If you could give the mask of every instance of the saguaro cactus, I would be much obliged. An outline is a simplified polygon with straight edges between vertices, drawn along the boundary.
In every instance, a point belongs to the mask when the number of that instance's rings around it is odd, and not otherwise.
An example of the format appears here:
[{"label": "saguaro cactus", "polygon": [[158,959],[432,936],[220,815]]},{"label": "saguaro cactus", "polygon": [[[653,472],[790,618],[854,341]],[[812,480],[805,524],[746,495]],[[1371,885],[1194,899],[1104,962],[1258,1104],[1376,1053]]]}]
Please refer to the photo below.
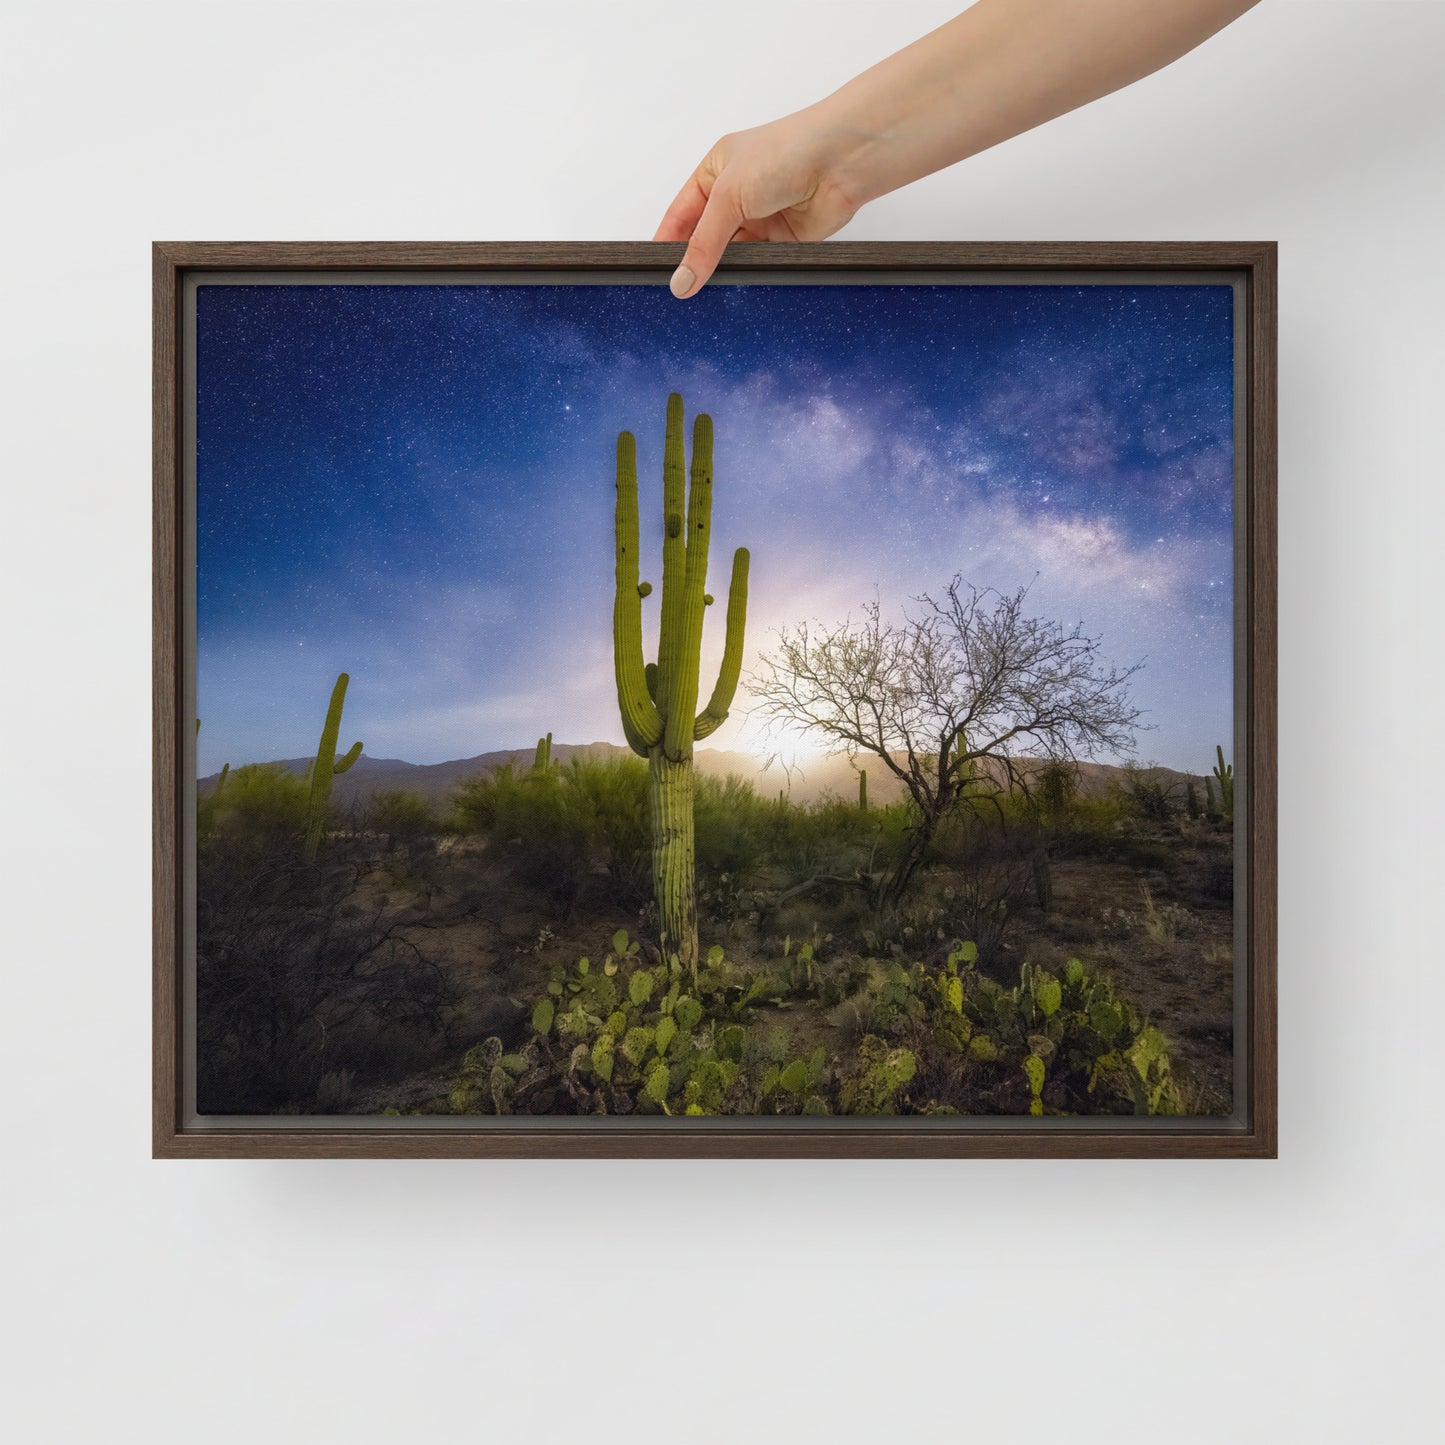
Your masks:
[{"label": "saguaro cactus", "polygon": [[338,675],[331,697],[315,760],[310,772],[310,786],[305,854],[307,862],[315,860],[329,813],[333,777],[348,770],[362,753],[363,743],[356,741],[346,755],[338,760],[336,753],[341,717],[349,676],[344,672]]},{"label": "saguaro cactus", "polygon": [[1234,809],[1234,779],[1232,765],[1226,763],[1221,745],[1216,745],[1217,764],[1213,771],[1213,777],[1218,784],[1221,812],[1225,821],[1232,821]]},{"label": "saguaro cactus", "polygon": [[550,732],[538,740],[534,757],[533,771],[537,773],[545,772],[550,765],[551,758],[552,735]]},{"label": "saguaro cactus", "polygon": [[641,622],[642,602],[653,590],[649,582],[639,581],[639,531],[635,439],[629,431],[618,434],[616,464],[616,586],[614,608],[614,658],[618,700],[625,735],[634,752],[648,759],[653,881],[665,948],[695,971],[698,954],[695,889],[693,744],[714,732],[728,716],[741,671],[750,553],[742,547],[734,555],[726,618],[724,652],[717,683],[705,708],[697,713],[700,649],[704,610],[714,599],[705,591],[711,526],[713,433],[711,417],[700,413],[694,420],[689,483],[684,510],[683,400],[675,393],[667,401],[663,475],[664,538],[659,646],[656,663],[644,664]]},{"label": "saguaro cactus", "polygon": [[859,769],[859,804],[860,810],[865,812],[868,810],[867,789],[867,770]]}]

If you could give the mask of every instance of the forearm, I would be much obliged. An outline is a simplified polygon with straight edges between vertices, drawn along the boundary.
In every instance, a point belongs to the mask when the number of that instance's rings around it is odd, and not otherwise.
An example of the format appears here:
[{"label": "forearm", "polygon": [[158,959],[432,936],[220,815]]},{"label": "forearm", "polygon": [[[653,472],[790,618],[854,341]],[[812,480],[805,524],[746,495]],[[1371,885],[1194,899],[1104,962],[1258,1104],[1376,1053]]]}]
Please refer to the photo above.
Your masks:
[{"label": "forearm", "polygon": [[865,72],[798,117],[821,139],[831,180],[855,206],[935,172],[1133,82],[1173,62],[1251,7],[1255,0],[980,0],[969,10]]}]

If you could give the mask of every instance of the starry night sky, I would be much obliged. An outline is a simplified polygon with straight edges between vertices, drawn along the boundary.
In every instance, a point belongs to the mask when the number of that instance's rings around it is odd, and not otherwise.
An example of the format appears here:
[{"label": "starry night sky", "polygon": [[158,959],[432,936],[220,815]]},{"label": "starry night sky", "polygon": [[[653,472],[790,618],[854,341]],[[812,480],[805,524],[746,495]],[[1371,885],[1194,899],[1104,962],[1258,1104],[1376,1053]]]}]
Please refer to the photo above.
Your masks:
[{"label": "starry night sky", "polygon": [[[559,742],[623,741],[612,686],[613,455],[618,430],[637,434],[646,578],[660,583],[662,421],[668,391],[715,417],[715,505],[703,695],[714,679],[731,551],[752,548],[748,664],[780,624],[843,618],[876,594],[889,613],[954,576],[1008,590],[1031,582],[1030,610],[1102,635],[1104,656],[1122,665],[1144,660],[1134,693],[1154,729],[1139,736],[1138,757],[1201,770],[1232,731],[1232,296],[1227,286],[712,286],[685,304],[655,286],[203,285],[197,297],[198,770],[313,752],[335,673],[351,672],[341,747],[360,736],[370,756],[431,762],[531,744],[549,729]],[[741,692],[715,747],[771,751]],[[643,610],[655,629],[657,593]]]}]

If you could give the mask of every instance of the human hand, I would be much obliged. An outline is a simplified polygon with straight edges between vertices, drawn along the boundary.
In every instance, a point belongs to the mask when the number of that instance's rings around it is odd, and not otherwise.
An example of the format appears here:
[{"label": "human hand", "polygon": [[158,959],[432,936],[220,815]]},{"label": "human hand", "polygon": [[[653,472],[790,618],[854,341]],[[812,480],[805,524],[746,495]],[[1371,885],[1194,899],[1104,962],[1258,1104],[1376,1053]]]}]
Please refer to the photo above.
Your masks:
[{"label": "human hand", "polygon": [[725,136],[712,147],[673,201],[654,236],[654,241],[688,242],[687,251],[670,284],[679,298],[693,295],[711,277],[730,241],[819,241],[842,229],[862,203],[846,194],[837,174],[847,139],[806,111],[751,129]]},{"label": "human hand", "polygon": [[979,0],[962,14],[861,74],[821,102],[767,125],[725,136],[713,146],[667,211],[654,240],[689,243],[670,285],[676,297],[691,296],[711,277],[730,241],[818,241],[841,229],[863,204],[1130,83],[1170,63],[1247,10],[1257,0],[1169,0]]}]

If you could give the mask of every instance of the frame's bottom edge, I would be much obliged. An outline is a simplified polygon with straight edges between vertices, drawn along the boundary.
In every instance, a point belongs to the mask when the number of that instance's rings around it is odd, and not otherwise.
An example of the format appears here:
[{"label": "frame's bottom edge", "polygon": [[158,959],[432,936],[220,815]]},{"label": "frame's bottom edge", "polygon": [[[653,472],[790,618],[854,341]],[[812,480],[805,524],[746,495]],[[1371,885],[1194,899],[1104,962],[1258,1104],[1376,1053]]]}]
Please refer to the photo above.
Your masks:
[{"label": "frame's bottom edge", "polygon": [[153,1141],[154,1159],[246,1158],[253,1159],[511,1159],[530,1158],[630,1159],[786,1159],[993,1158],[1006,1159],[1094,1158],[1098,1159],[1277,1158],[1276,1139],[1262,1131],[1199,1132],[1007,1134],[996,1132],[842,1134],[838,1132],[740,1133],[680,1136],[664,1132],[603,1136],[551,1131],[400,1134],[395,1132],[265,1133],[258,1131],[208,1131],[176,1134]]}]

